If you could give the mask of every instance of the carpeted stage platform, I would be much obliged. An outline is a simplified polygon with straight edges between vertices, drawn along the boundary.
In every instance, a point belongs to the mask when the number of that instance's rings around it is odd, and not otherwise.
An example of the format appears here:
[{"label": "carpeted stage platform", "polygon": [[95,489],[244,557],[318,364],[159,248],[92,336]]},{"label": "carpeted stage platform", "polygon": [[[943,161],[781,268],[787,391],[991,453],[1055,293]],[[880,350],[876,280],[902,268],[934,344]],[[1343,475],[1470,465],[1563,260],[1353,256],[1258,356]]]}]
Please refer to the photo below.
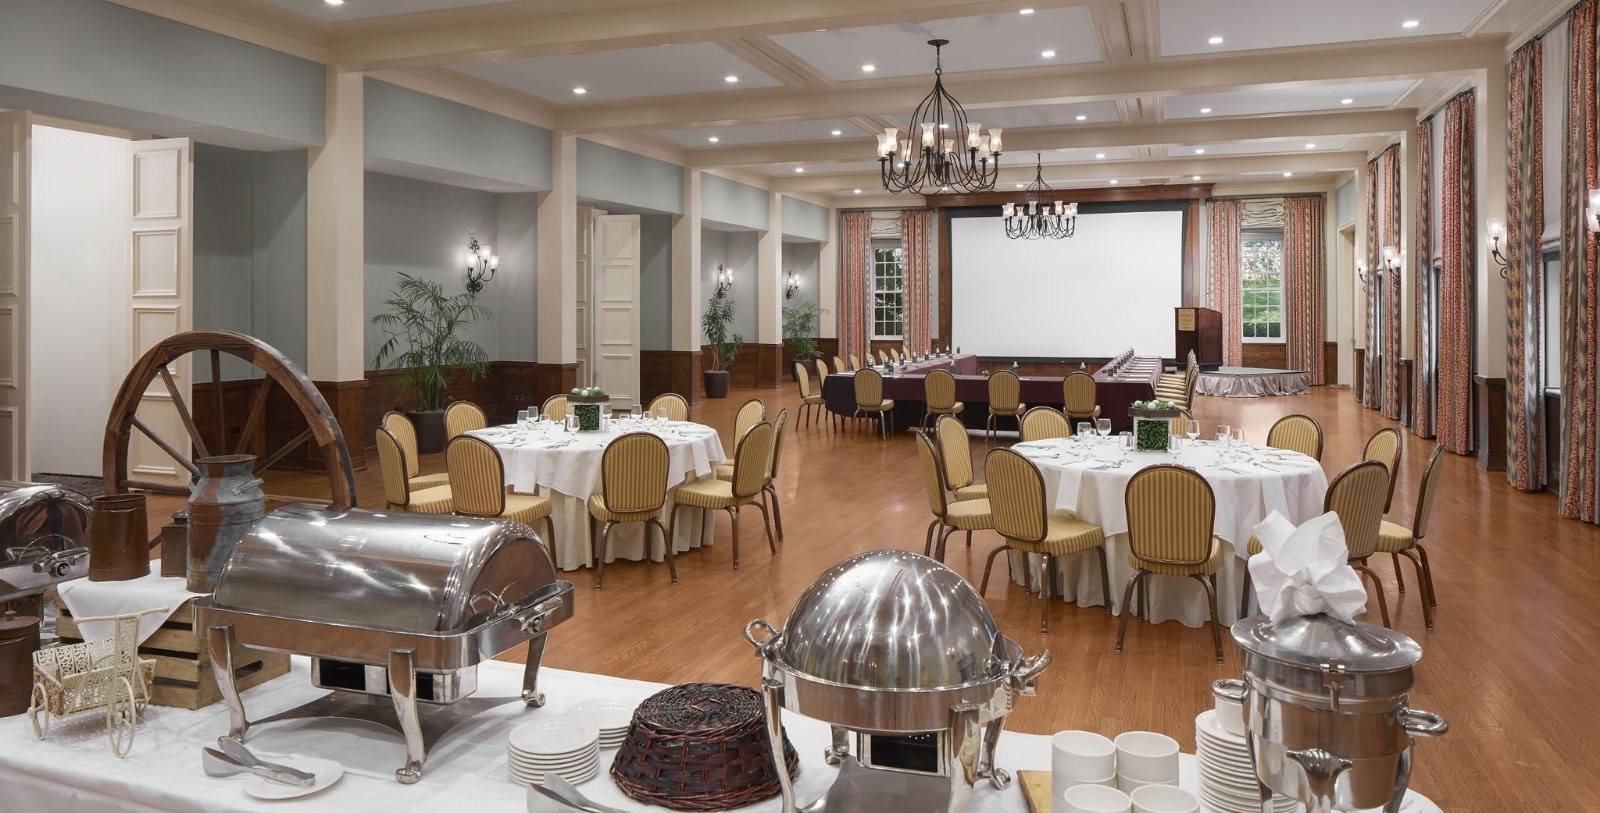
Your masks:
[{"label": "carpeted stage platform", "polygon": [[1288,370],[1223,366],[1214,371],[1201,371],[1196,386],[1196,394],[1224,397],[1254,397],[1309,394],[1309,375],[1305,372]]}]

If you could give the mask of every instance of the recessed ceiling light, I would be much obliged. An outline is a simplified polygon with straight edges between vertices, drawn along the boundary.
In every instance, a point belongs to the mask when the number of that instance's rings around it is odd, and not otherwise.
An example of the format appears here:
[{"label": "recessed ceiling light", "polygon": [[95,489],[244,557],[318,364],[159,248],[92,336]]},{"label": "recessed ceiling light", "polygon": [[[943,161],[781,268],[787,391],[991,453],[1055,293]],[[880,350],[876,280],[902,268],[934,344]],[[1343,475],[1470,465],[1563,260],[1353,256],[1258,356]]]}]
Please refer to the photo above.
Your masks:
[{"label": "recessed ceiling light", "polygon": [[1204,114],[1208,114],[1212,112],[1212,108],[1207,107],[1200,109],[1200,113]]},{"label": "recessed ceiling light", "polygon": [[1103,159],[1107,156],[1106,155],[1105,153],[1097,153],[1095,157],[1098,159]]},{"label": "recessed ceiling light", "polygon": [[582,87],[577,87],[573,89],[573,93],[577,95],[583,95],[587,93],[586,89]]},{"label": "recessed ceiling light", "polygon": [[804,173],[804,170],[805,171],[803,167],[796,167],[794,170],[795,173]]},{"label": "recessed ceiling light", "polygon": [[950,186],[942,186],[940,191],[948,191],[950,190]]},{"label": "recessed ceiling light", "polygon": [[1029,15],[1034,13],[1034,8],[1024,8],[1019,11],[1019,13],[1025,15]]},{"label": "recessed ceiling light", "polygon": [[1218,45],[1224,43],[1224,38],[1220,36],[1213,36],[1209,38],[1208,43],[1212,45]]},{"label": "recessed ceiling light", "polygon": [[1026,185],[1020,183],[1016,184],[1015,183],[1015,188],[1022,189]]},{"label": "recessed ceiling light", "polygon": [[875,65],[871,64],[866,64],[862,66],[862,71],[869,73],[874,72],[876,69]]},{"label": "recessed ceiling light", "polygon": [[1201,176],[1199,175],[1195,175],[1191,177],[1193,181],[1199,181],[1201,180]]},{"label": "recessed ceiling light", "polygon": [[854,195],[855,194],[861,194],[862,190],[858,188],[853,190]]},{"label": "recessed ceiling light", "polygon": [[708,142],[715,143],[719,142],[719,137],[715,136],[708,137]]},{"label": "recessed ceiling light", "polygon": [[941,122],[939,126],[940,129],[948,129],[950,125],[946,122]]},{"label": "recessed ceiling light", "polygon": [[1088,116],[1081,114],[1076,116],[1076,121],[1086,121]]},{"label": "recessed ceiling light", "polygon": [[1340,103],[1346,105],[1353,104],[1354,100],[1353,98],[1343,98]]},{"label": "recessed ceiling light", "polygon": [[1316,144],[1314,143],[1307,143],[1305,146],[1306,149],[1314,149],[1316,148]]},{"label": "recessed ceiling light", "polygon": [[1292,177],[1294,173],[1290,172],[1284,172],[1282,177]]},{"label": "recessed ceiling light", "polygon": [[1046,50],[1041,52],[1041,57],[1048,59],[1056,57],[1056,52],[1053,50]]},{"label": "recessed ceiling light", "polygon": [[842,135],[842,130],[836,129],[831,131],[831,135],[838,136]]},{"label": "recessed ceiling light", "polygon": [[1113,179],[1108,182],[1112,185],[1116,185],[1120,182],[1119,181],[1115,179]]},{"label": "recessed ceiling light", "polygon": [[1408,29],[1415,28],[1419,26],[1420,22],[1416,20],[1409,20],[1402,23],[1402,27]]},{"label": "recessed ceiling light", "polygon": [[1203,154],[1205,153],[1205,149],[1203,148],[1198,148],[1194,150],[1195,154]]},{"label": "recessed ceiling light", "polygon": [[344,0],[325,0],[325,4],[333,6],[339,6],[344,4]]},{"label": "recessed ceiling light", "polygon": [[738,77],[735,75],[729,75],[725,77],[725,82],[731,83],[735,83],[739,81]]},{"label": "recessed ceiling light", "polygon": [[904,161],[902,161],[897,163],[897,168],[901,169],[905,168],[906,164]]}]

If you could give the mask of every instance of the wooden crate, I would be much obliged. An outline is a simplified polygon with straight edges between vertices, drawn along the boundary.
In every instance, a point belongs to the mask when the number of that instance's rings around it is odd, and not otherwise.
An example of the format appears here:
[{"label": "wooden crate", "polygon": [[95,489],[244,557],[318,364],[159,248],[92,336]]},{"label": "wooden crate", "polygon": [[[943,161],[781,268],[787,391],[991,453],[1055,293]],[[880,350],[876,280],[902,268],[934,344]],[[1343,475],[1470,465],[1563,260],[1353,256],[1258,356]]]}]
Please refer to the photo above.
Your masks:
[{"label": "wooden crate", "polygon": [[[209,647],[203,637],[196,637],[193,599],[187,601],[154,633],[139,646],[140,657],[156,660],[155,678],[150,702],[155,705],[192,709],[199,709],[220,701],[221,695],[213,673]],[[236,686],[242,692],[288,672],[290,665],[289,655],[246,648],[236,644],[233,653]],[[55,628],[64,645],[82,641],[77,624],[63,605]]]},{"label": "wooden crate", "polygon": [[1019,770],[1015,775],[1022,792],[1032,813],[1052,813],[1052,771],[1039,771]]}]

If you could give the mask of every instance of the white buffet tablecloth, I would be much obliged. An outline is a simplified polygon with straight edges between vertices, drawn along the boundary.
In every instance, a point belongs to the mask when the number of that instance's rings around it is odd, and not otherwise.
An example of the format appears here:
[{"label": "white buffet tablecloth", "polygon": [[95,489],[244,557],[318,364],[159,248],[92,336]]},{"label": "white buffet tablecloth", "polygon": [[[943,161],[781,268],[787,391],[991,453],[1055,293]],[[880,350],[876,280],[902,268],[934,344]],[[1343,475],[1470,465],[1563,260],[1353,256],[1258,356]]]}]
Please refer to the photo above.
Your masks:
[{"label": "white buffet tablecloth", "polygon": [[[665,685],[552,669],[541,670],[540,686],[550,700],[545,708],[531,711],[516,700],[522,666],[492,661],[479,667],[479,697],[506,696],[507,704],[485,712],[441,741],[427,760],[421,782],[407,787],[393,780],[393,770],[403,762],[404,748],[399,734],[369,724],[335,720],[285,722],[252,729],[246,743],[265,759],[294,755],[334,758],[345,764],[346,776],[327,790],[289,802],[259,801],[242,792],[243,778],[211,779],[201,769],[200,749],[227,732],[227,715],[220,703],[198,711],[153,706],[146,709],[130,754],[123,760],[112,756],[105,738],[103,716],[92,713],[55,723],[46,741],[33,741],[24,716],[0,718],[0,812],[99,813],[252,813],[291,809],[308,813],[346,813],[350,811],[516,813],[526,810],[526,789],[510,780],[505,745],[510,729],[523,721],[559,716],[578,702],[606,697],[642,701]],[[796,792],[802,804],[811,802],[832,784],[836,771],[821,760],[830,732],[824,723],[785,712],[786,730],[802,761]],[[257,719],[298,706],[323,694],[309,684],[309,660],[296,656],[290,673],[242,694],[251,717]],[[1049,737],[1005,732],[998,743],[997,765],[1008,770],[1051,770]],[[981,781],[973,797],[973,813],[1024,813],[1028,810],[1017,783],[1002,792]],[[578,787],[594,801],[629,811],[659,810],[629,800],[604,773]],[[1180,763],[1180,785],[1195,791],[1199,782],[1194,757],[1184,754]],[[757,813],[777,813],[782,804],[775,798],[743,809]],[[1438,813],[1429,802],[1416,807],[1417,813]],[[600,757],[607,762],[616,752],[608,749]]]},{"label": "white buffet tablecloth", "polygon": [[[1178,453],[1124,452],[1118,448],[1115,437],[1085,445],[1077,437],[1020,444],[1012,447],[1038,465],[1045,480],[1046,497],[1056,512],[1075,511],[1080,519],[1102,526],[1105,534],[1111,607],[1120,614],[1124,590],[1135,572],[1129,560],[1125,498],[1128,481],[1140,470],[1153,464],[1177,464],[1196,469],[1211,484],[1217,500],[1213,531],[1225,544],[1223,563],[1218,573],[1218,612],[1224,625],[1236,620],[1248,539],[1254,527],[1275,509],[1297,524],[1321,514],[1328,478],[1314,458],[1283,450],[1247,445],[1233,462],[1221,462],[1221,450],[1213,441],[1185,442]],[[1203,626],[1210,615],[1203,586],[1188,578],[1151,576],[1144,583],[1150,585],[1152,621],[1175,620],[1192,627]],[[1084,606],[1103,606],[1097,557],[1091,554],[1056,559],[1061,597]],[[1035,590],[1038,586],[1037,557],[1011,553],[1013,578]]]},{"label": "white buffet tablecloth", "polygon": [[[602,488],[601,463],[606,446],[629,431],[647,431],[665,440],[671,457],[668,478],[669,498],[661,521],[670,528],[674,504],[670,497],[670,489],[683,482],[714,475],[714,467],[726,459],[719,436],[714,428],[691,422],[660,423],[626,418],[611,422],[609,431],[566,433],[556,422],[542,422],[535,428],[500,426],[471,432],[494,445],[504,461],[506,483],[519,493],[542,493],[552,498],[556,540],[552,543],[558,567],[567,571],[589,566],[595,556],[597,539],[592,538],[587,498]],[[658,533],[651,532],[648,554],[645,545],[645,524],[627,523],[613,527],[606,562],[618,559],[662,561],[666,553]],[[714,522],[705,521],[701,511],[681,511],[674,546],[677,553],[712,543]]]},{"label": "white buffet tablecloth", "polygon": [[[157,631],[185,602],[203,594],[188,592],[184,577],[164,577],[160,575],[160,561],[151,562],[150,574],[136,579],[104,582],[78,579],[60,584],[57,588],[60,601],[75,618],[84,618],[127,614],[165,607],[165,612],[151,614],[140,618],[138,628],[138,642],[142,643]],[[79,623],[79,630],[85,640],[111,639],[115,632],[115,621]]]}]

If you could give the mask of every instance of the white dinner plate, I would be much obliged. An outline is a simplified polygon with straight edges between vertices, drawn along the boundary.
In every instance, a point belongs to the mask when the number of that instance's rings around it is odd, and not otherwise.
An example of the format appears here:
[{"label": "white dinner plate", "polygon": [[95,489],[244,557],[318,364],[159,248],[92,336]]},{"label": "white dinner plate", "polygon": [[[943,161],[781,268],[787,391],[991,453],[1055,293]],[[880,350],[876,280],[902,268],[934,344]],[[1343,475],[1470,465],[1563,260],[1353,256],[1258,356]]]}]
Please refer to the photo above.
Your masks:
[{"label": "white dinner plate", "polygon": [[566,713],[569,717],[587,718],[599,728],[601,738],[605,740],[609,734],[614,738],[626,733],[630,726],[637,703],[615,698],[601,698],[580,703],[571,707]]},{"label": "white dinner plate", "polygon": [[265,800],[280,800],[298,798],[322,791],[340,780],[344,773],[342,763],[332,760],[310,757],[287,757],[273,761],[287,766],[314,774],[315,782],[311,787],[302,788],[270,781],[253,774],[247,777],[243,787],[246,795]]},{"label": "white dinner plate", "polygon": [[508,761],[521,768],[528,770],[560,770],[579,765],[597,758],[597,749],[590,750],[568,758],[547,760],[533,760],[517,755],[513,752],[508,752]]},{"label": "white dinner plate", "polygon": [[1219,741],[1235,745],[1242,749],[1245,745],[1245,737],[1234,734],[1225,729],[1217,718],[1215,709],[1208,709],[1197,716],[1195,722],[1197,731],[1206,734]]},{"label": "white dinner plate", "polygon": [[509,747],[527,756],[539,756],[562,757],[581,751],[597,742],[599,737],[599,729],[592,722],[578,718],[555,718],[524,723],[513,729],[509,736]]},{"label": "white dinner plate", "polygon": [[508,759],[508,763],[513,772],[524,774],[533,774],[553,772],[564,774],[578,772],[599,761],[598,753],[594,752],[581,759],[559,765],[535,766],[520,762],[514,759]]},{"label": "white dinner plate", "polygon": [[525,772],[512,769],[510,773],[513,780],[523,784],[542,784],[548,773],[553,773],[573,784],[580,784],[596,776],[599,771],[599,762],[597,761],[581,768],[566,771],[544,772]]}]

